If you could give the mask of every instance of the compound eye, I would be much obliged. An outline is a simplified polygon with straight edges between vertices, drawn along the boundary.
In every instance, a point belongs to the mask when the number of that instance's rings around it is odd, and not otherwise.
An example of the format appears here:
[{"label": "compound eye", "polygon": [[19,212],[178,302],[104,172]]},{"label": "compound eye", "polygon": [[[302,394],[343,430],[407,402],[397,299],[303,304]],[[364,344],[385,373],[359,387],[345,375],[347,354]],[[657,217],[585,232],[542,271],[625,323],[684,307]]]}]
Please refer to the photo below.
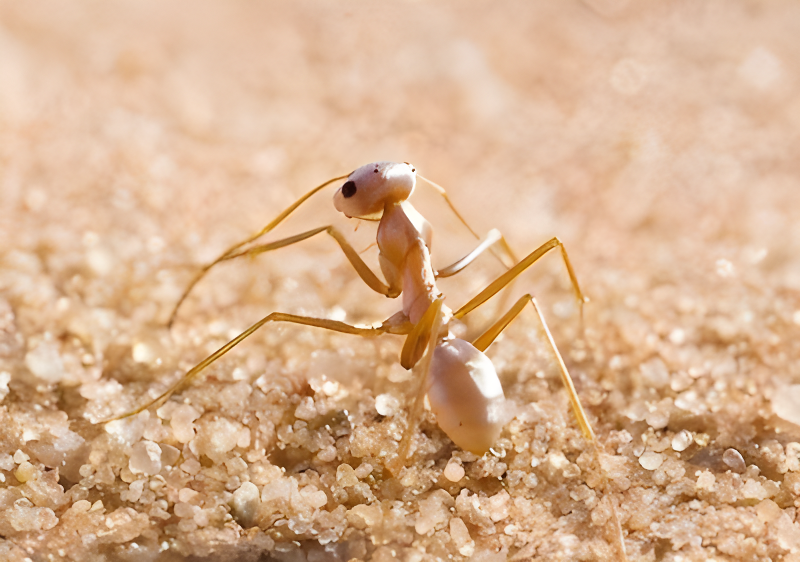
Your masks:
[{"label": "compound eye", "polygon": [[352,181],[347,181],[341,188],[342,195],[346,198],[350,198],[356,193],[357,189],[356,184]]}]

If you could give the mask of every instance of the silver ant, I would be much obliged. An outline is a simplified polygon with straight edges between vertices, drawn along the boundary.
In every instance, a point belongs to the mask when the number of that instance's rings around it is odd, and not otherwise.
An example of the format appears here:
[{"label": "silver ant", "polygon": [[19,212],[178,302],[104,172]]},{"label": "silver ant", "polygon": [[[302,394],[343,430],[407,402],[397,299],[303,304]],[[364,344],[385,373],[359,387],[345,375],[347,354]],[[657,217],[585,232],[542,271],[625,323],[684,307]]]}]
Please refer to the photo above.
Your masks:
[{"label": "silver ant", "polygon": [[[414,190],[417,178],[423,179],[441,195],[459,219],[476,237],[480,238],[457,211],[443,188],[418,174],[409,163],[375,162],[358,168],[350,174],[331,179],[303,195],[260,231],[230,248],[194,276],[172,311],[168,324],[173,325],[181,305],[194,287],[212,267],[222,262],[272,251],[303,241],[324,232],[336,241],[359,276],[372,290],[389,298],[403,297],[403,309],[376,327],[369,328],[350,325],[339,321],[274,312],[261,319],[198,364],[161,395],[143,406],[113,419],[121,419],[162,404],[193,380],[206,368],[265,324],[271,322],[287,322],[367,337],[389,334],[406,336],[399,363],[407,370],[419,366],[419,386],[413,399],[406,428],[395,459],[386,466],[396,474],[410,457],[412,438],[422,415],[425,395],[440,427],[459,448],[481,455],[489,451],[500,435],[505,421],[504,410],[505,396],[494,366],[484,352],[529,303],[542,324],[548,344],[557,360],[558,368],[581,432],[598,456],[598,443],[566,367],[535,298],[530,293],[523,296],[497,321],[471,342],[455,337],[449,329],[451,320],[462,318],[504,289],[525,270],[551,250],[559,249],[580,307],[586,302],[563,244],[555,236],[519,261],[498,231],[492,230],[467,256],[436,272],[431,265],[431,225],[408,201]],[[327,225],[269,243],[243,248],[270,232],[315,193],[340,180],[346,180],[335,193],[333,200],[335,208],[349,218],[378,221],[377,240],[380,267],[386,282],[381,281],[337,228]],[[487,249],[505,264],[497,249],[515,262],[478,294],[454,312],[444,304],[444,297],[435,284],[437,279],[452,276],[465,268]],[[621,558],[625,558],[620,526],[614,509],[615,534]]]}]

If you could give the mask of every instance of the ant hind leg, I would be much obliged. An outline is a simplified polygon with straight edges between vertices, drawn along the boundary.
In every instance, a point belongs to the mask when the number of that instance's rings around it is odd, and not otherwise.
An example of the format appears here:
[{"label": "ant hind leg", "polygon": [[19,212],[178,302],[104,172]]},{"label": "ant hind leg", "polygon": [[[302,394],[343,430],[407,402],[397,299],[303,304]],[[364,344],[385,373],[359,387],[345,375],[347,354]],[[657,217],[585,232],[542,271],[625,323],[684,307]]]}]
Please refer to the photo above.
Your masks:
[{"label": "ant hind leg", "polygon": [[[562,380],[568,392],[574,413],[583,434],[589,443],[601,475],[602,488],[608,493],[609,489],[609,480],[605,470],[602,466],[600,447],[590,423],[582,406],[572,380],[536,300],[532,295],[526,294],[519,299],[505,315],[471,343],[479,350],[484,352],[507,326],[519,315],[526,305],[530,302],[542,324],[549,345],[557,360]],[[622,529],[614,500],[610,495],[607,500],[611,502],[611,525],[606,531],[615,547],[620,560],[628,561]],[[504,283],[497,283],[502,280],[507,283],[514,279],[516,274],[502,276],[453,315],[460,318],[490,298],[504,287]],[[539,248],[529,257],[542,254],[554,246],[546,247],[543,253]],[[537,258],[530,260],[526,259],[529,265]],[[507,273],[513,273],[515,267]]]},{"label": "ant hind leg", "polygon": [[596,443],[596,437],[586,414],[583,408],[573,382],[535,298],[529,293],[520,298],[504,316],[471,343],[479,350],[484,352],[502,332],[522,311],[526,304],[531,304],[543,328],[550,347],[557,361],[562,381],[568,393],[574,414],[585,438],[592,443]]}]

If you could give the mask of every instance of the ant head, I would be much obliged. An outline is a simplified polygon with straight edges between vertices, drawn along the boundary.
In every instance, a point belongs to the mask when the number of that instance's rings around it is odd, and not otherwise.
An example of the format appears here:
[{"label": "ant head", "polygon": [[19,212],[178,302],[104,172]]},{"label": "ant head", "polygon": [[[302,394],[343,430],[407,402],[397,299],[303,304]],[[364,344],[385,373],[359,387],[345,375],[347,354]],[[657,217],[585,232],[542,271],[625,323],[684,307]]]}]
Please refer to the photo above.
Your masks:
[{"label": "ant head", "polygon": [[416,180],[416,170],[411,164],[405,163],[383,162],[377,162],[360,167],[350,174],[345,182],[334,195],[334,205],[336,209],[351,218],[374,219],[379,219],[384,209],[387,204],[402,202],[409,198],[414,188]]}]

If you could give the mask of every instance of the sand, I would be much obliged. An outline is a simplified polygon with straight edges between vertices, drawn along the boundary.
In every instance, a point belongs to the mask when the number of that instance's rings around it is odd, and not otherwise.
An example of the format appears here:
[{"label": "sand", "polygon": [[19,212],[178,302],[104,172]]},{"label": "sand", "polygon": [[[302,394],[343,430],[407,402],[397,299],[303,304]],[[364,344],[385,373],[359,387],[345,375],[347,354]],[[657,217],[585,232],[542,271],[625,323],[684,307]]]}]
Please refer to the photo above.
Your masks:
[{"label": "sand", "polygon": [[[800,95],[800,6],[793,2],[460,2],[341,2],[0,2],[0,559],[17,561],[328,560],[616,560],[613,514],[619,519],[629,560],[800,560]],[[365,288],[331,240],[311,240],[264,257],[221,265],[195,288],[170,331],[164,326],[171,309],[196,269],[260,227],[312,186],[374,160],[408,161],[443,186],[478,233],[499,227],[520,256],[556,235],[564,242],[587,297],[583,326],[561,261],[550,255],[523,275],[504,306],[528,290],[537,295],[598,436],[599,453],[582,438],[536,318],[525,312],[490,349],[513,414],[492,452],[481,458],[456,448],[428,411],[415,440],[413,461],[398,475],[386,469],[403,431],[414,379],[398,365],[399,337],[365,339],[296,326],[268,325],[162,407],[110,425],[92,423],[141,405],[250,324],[274,310],[366,324],[382,321],[401,307]],[[325,224],[338,224],[376,270],[375,226],[337,217],[326,191],[275,231],[275,239]],[[435,195],[419,186],[414,205],[434,224],[433,264],[441,266],[465,254],[475,241]],[[460,306],[503,270],[488,256],[441,286],[451,307]],[[502,312],[492,300],[455,329],[471,338]]]}]

